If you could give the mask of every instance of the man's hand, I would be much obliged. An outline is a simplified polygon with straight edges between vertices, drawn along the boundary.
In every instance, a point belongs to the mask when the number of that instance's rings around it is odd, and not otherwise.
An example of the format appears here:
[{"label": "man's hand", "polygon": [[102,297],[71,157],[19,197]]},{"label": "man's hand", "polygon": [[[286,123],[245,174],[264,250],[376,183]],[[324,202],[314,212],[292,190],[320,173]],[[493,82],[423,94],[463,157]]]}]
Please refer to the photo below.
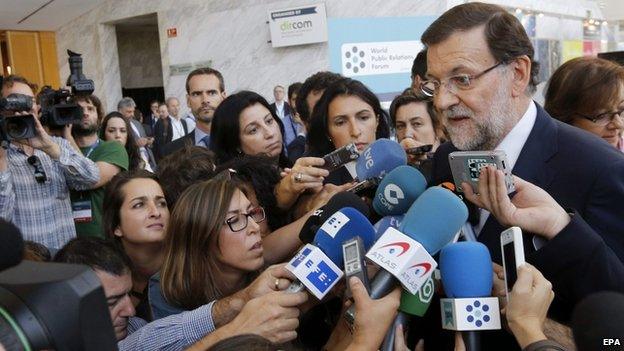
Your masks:
[{"label": "man's hand", "polygon": [[[52,159],[57,160],[59,159],[61,152],[60,146],[56,144],[40,123],[39,119],[35,117],[34,120],[35,121],[36,135],[32,138],[16,140],[17,143],[31,147],[42,151],[49,155]],[[17,113],[20,114],[30,114],[28,113]],[[9,117],[12,118],[21,118],[19,117]]]},{"label": "man's hand", "polygon": [[552,290],[552,285],[536,268],[526,262],[518,270],[518,277],[509,296],[509,302],[505,309],[506,318],[509,326],[521,347],[523,348],[532,343],[546,338],[543,332],[543,327],[548,309],[554,297],[554,293]]},{"label": "man's hand", "polygon": [[400,301],[401,292],[399,288],[394,289],[391,293],[380,299],[372,300],[369,296],[362,282],[357,277],[351,277],[349,282],[355,304],[356,316],[354,324],[354,330],[353,341],[347,350],[377,350],[384,338],[386,333],[391,326],[396,316]]},{"label": "man's hand", "polygon": [[269,294],[250,300],[244,307],[237,317],[230,323],[223,327],[231,330],[231,335],[252,334],[257,334],[277,344],[281,344],[292,340],[296,338],[297,334],[296,330],[299,324],[298,318],[300,313],[297,307],[307,301],[308,295],[304,292],[295,293],[281,292],[271,292]]},{"label": "man's hand", "polygon": [[476,205],[488,211],[505,227],[517,226],[526,231],[551,239],[559,233],[570,221],[570,217],[560,205],[544,190],[518,177],[514,177],[516,192],[512,200],[508,197],[505,185],[503,172],[487,166],[481,172],[478,185],[479,195],[475,194],[469,183],[462,183],[466,198]]}]

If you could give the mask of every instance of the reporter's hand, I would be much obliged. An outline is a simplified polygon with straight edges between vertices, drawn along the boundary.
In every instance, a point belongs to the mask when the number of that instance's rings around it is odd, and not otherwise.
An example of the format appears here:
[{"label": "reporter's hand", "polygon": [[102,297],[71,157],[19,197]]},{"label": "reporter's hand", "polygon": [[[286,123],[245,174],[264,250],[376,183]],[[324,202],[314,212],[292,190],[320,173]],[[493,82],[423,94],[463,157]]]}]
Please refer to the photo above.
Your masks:
[{"label": "reporter's hand", "polygon": [[552,290],[552,285],[536,268],[526,262],[518,270],[518,276],[512,290],[509,295],[509,302],[504,311],[510,328],[522,348],[524,348],[529,344],[546,338],[543,332],[543,326],[549,306],[554,298],[554,293]]},{"label": "reporter's hand", "polygon": [[149,143],[148,138],[142,137],[137,139],[136,138],[136,142],[139,147],[143,147],[147,145]]},{"label": "reporter's hand", "polygon": [[[42,151],[49,155],[52,159],[57,160],[60,156],[61,151],[60,146],[53,141],[53,140],[43,127],[37,117],[34,118],[35,124],[36,135],[32,138],[16,140],[17,143],[37,149]],[[28,112],[24,112],[22,113],[16,113],[19,115],[28,115]],[[21,118],[19,117],[9,117],[12,118]]]},{"label": "reporter's hand", "polygon": [[[402,140],[401,140],[400,144],[403,148],[405,150],[426,145],[425,143],[421,142],[409,137],[407,137]],[[427,158],[427,155],[428,154],[424,153],[420,155],[407,154],[407,159],[409,164],[419,164],[419,163]]]},{"label": "reporter's hand", "polygon": [[281,263],[269,267],[263,272],[248,286],[242,291],[244,300],[248,301],[254,298],[260,297],[276,291],[285,290],[296,277],[289,271],[285,267],[287,263]]},{"label": "reporter's hand", "polygon": [[323,185],[321,191],[315,194],[310,198],[307,206],[306,207],[306,212],[310,211],[315,210],[325,205],[336,193],[344,191],[348,189],[353,186],[353,183],[348,183],[341,185],[327,184]]},{"label": "reporter's hand", "polygon": [[349,349],[358,350],[377,350],[380,344],[382,343],[386,333],[391,326],[396,316],[400,301],[401,292],[399,287],[395,288],[391,293],[380,299],[372,300],[361,281],[355,277],[351,277],[349,283],[352,293],[355,305],[356,315],[354,325],[354,330],[353,341]]},{"label": "reporter's hand", "polygon": [[476,205],[488,211],[505,227],[517,226],[526,231],[551,239],[559,233],[570,221],[570,217],[560,205],[544,190],[518,177],[514,176],[516,192],[512,200],[508,197],[505,185],[503,172],[487,166],[481,172],[478,185],[479,195],[475,194],[469,183],[462,183],[466,198]]},{"label": "reporter's hand", "polygon": [[305,302],[309,296],[304,292],[295,293],[281,292],[272,292],[261,297],[255,298],[249,301],[234,320],[224,327],[229,332],[230,336],[246,334],[257,334],[269,340],[274,343],[281,344],[292,340],[296,338],[297,334],[296,330],[299,324],[299,310],[297,307]]},{"label": "reporter's hand", "polygon": [[323,185],[324,178],[329,175],[329,171],[318,167],[323,166],[325,161],[321,158],[313,157],[302,157],[297,160],[292,168],[286,168],[281,174],[282,178],[281,182],[287,191],[296,194],[300,194],[308,189],[312,189],[318,192]]}]

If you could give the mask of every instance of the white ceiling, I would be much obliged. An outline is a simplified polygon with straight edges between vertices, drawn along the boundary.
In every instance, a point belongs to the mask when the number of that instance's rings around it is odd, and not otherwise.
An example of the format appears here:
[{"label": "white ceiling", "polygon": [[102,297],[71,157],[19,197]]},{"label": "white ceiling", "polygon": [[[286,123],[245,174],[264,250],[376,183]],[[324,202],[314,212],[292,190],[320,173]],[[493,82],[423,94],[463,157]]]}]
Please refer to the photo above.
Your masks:
[{"label": "white ceiling", "polygon": [[[54,31],[65,24],[105,2],[107,0],[51,0],[12,0],[0,0],[0,30],[31,30]],[[20,24],[18,22],[48,2],[49,4]]]}]

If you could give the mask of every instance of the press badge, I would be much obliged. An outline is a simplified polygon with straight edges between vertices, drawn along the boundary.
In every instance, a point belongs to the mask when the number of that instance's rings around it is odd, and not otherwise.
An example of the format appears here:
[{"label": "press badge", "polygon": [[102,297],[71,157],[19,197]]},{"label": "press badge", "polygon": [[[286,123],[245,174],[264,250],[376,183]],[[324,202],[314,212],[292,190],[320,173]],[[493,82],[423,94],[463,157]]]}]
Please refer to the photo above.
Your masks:
[{"label": "press badge", "polygon": [[72,202],[72,209],[74,221],[78,223],[92,222],[92,215],[91,200],[82,200],[78,201]]}]

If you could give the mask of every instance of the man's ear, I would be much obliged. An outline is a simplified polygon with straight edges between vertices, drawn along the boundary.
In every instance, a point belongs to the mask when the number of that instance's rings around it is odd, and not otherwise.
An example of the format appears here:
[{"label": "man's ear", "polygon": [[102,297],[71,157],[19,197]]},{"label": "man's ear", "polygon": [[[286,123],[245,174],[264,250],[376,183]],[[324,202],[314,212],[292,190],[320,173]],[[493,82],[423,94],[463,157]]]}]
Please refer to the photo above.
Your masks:
[{"label": "man's ear", "polygon": [[530,83],[531,77],[531,69],[532,65],[531,61],[529,57],[524,55],[517,58],[510,63],[510,66],[513,72],[512,93],[512,97],[517,97],[526,93],[527,87]]}]

